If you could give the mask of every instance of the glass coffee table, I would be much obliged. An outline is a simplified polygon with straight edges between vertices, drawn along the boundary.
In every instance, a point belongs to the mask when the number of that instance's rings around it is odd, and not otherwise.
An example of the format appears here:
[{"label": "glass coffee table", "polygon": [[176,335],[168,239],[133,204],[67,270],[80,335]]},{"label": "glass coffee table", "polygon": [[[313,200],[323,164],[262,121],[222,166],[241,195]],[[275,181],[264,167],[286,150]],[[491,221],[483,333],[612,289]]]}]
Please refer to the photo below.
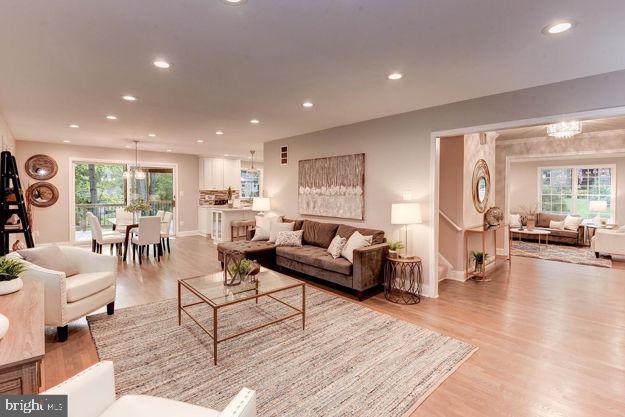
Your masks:
[{"label": "glass coffee table", "polygon": [[[183,311],[213,340],[213,354],[214,364],[217,365],[217,344],[294,317],[301,315],[302,319],[302,330],[305,330],[305,298],[306,288],[305,283],[275,271],[262,268],[255,283],[245,282],[235,286],[224,286],[223,272],[221,272],[178,280],[178,325],[181,325]],[[248,301],[255,300],[256,305],[260,297],[268,297],[292,309],[294,312],[278,319],[258,325],[232,335],[219,339],[218,332],[219,309]],[[190,312],[188,308],[203,303],[213,309],[212,326],[212,331]],[[301,286],[301,306],[295,306],[275,297],[274,294]],[[183,288],[200,300],[186,305],[182,302]],[[255,303],[249,303],[251,308]]]}]

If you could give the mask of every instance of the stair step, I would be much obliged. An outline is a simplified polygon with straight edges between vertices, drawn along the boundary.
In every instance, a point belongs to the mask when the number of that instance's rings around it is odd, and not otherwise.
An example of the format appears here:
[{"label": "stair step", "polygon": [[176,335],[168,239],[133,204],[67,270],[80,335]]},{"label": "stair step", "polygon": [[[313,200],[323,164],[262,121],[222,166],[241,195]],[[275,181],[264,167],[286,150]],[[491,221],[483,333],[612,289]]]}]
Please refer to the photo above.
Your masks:
[{"label": "stair step", "polygon": [[449,271],[447,266],[439,264],[438,267],[438,276],[439,280],[441,280],[447,278],[448,274]]}]

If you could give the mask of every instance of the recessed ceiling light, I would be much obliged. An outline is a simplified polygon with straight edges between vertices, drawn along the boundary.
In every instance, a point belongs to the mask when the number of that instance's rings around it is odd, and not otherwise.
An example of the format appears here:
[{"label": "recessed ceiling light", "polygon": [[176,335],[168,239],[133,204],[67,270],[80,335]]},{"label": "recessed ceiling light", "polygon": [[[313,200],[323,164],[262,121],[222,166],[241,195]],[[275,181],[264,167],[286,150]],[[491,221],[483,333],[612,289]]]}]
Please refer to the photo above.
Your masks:
[{"label": "recessed ceiling light", "polygon": [[133,146],[129,145],[125,145],[125,148],[130,148]]},{"label": "recessed ceiling light", "polygon": [[222,135],[225,133],[221,130],[218,130],[214,133],[217,135]]},{"label": "recessed ceiling light", "polygon": [[205,141],[201,139],[197,139],[196,142],[198,143],[202,143]]},{"label": "recessed ceiling light", "polygon": [[105,117],[109,120],[117,120],[117,117],[114,115],[108,115]]},{"label": "recessed ceiling light", "polygon": [[227,154],[224,154],[224,157],[228,157],[231,155]]},{"label": "recessed ceiling light", "polygon": [[77,124],[70,124],[69,127],[72,128],[77,128],[75,129],[79,128],[79,125]]},{"label": "recessed ceiling light", "polygon": [[248,0],[222,0],[225,4],[232,5],[240,5],[246,2]]},{"label": "recessed ceiling light", "polygon": [[258,124],[261,122],[257,119],[252,119],[251,118],[250,123],[254,124]]},{"label": "recessed ceiling light", "polygon": [[122,96],[122,99],[128,101],[135,101],[138,99],[134,96],[130,95],[126,95]]},{"label": "recessed ceiling light", "polygon": [[171,67],[171,65],[169,62],[162,60],[157,60],[153,62],[153,65],[159,68],[163,69],[167,69]]},{"label": "recessed ceiling light", "polygon": [[561,21],[549,25],[543,28],[542,32],[545,34],[550,35],[560,34],[569,30],[575,26],[575,22],[571,20],[567,20]]},{"label": "recessed ceiling light", "polygon": [[301,105],[306,108],[310,108],[314,106],[314,105],[315,104],[310,101],[306,101]]},{"label": "recessed ceiling light", "polygon": [[69,140],[64,140],[61,142],[66,143],[71,143],[71,141]]},{"label": "recessed ceiling light", "polygon": [[394,72],[388,75],[388,77],[389,80],[398,80],[402,78],[403,76],[403,74],[398,72]]},{"label": "recessed ceiling light", "polygon": [[154,133],[149,133],[148,136],[151,137],[155,137],[158,136]]},{"label": "recessed ceiling light", "polygon": [[172,152],[172,149],[167,149],[166,152]]}]

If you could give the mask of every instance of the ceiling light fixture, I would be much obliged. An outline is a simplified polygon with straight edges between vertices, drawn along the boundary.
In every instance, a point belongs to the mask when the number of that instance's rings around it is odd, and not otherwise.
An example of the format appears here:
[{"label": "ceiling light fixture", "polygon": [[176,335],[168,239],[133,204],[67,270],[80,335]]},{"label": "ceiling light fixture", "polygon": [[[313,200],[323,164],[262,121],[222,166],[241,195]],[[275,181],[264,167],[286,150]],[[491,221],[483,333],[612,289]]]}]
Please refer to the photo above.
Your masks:
[{"label": "ceiling light fixture", "polygon": [[137,100],[138,99],[134,96],[130,95],[126,95],[122,96],[122,99],[126,101],[130,101],[132,102]]},{"label": "ceiling light fixture", "polygon": [[312,108],[314,105],[315,104],[310,101],[305,101],[302,105],[303,107],[308,108]]},{"label": "ceiling light fixture", "polygon": [[153,62],[153,65],[159,68],[164,69],[168,69],[172,66],[171,65],[169,62],[162,60],[157,60]]},{"label": "ceiling light fixture", "polygon": [[172,149],[167,149],[166,152],[172,152]]},{"label": "ceiling light fixture", "polygon": [[198,143],[202,143],[205,141],[201,139],[199,139],[195,141]]},{"label": "ceiling light fixture", "polygon": [[61,142],[66,143],[71,143],[71,141],[69,140],[64,140]]},{"label": "ceiling light fixture", "polygon": [[565,21],[560,21],[549,25],[543,28],[542,33],[548,35],[553,35],[560,34],[569,30],[573,28],[577,24],[571,20],[563,20]]},{"label": "ceiling light fixture", "polygon": [[148,136],[151,137],[155,137],[158,136],[154,133],[149,133]]},{"label": "ceiling light fixture", "polygon": [[250,122],[252,124],[258,124],[261,122],[257,119],[251,119]]},{"label": "ceiling light fixture", "polygon": [[107,114],[106,119],[111,120],[117,120],[117,117],[113,115],[108,115]]},{"label": "ceiling light fixture", "polygon": [[547,132],[549,136],[561,139],[570,138],[582,132],[582,123],[579,121],[564,121],[558,123],[547,125]]},{"label": "ceiling light fixture", "polygon": [[79,128],[79,125],[77,124],[70,124],[69,127],[71,128],[75,128],[75,129]]},{"label": "ceiling light fixture", "polygon": [[218,130],[214,133],[217,135],[222,135],[225,133],[221,130]]},{"label": "ceiling light fixture", "polygon": [[138,180],[142,180],[146,178],[146,172],[142,171],[140,166],[138,162],[138,147],[139,141],[134,139],[135,155],[135,162],[134,166],[128,166],[128,170],[123,173],[123,177],[128,180],[132,180],[133,179]]},{"label": "ceiling light fixture", "polygon": [[398,72],[394,72],[388,75],[388,77],[389,80],[398,80],[402,78],[403,76],[403,74]]},{"label": "ceiling light fixture", "polygon": [[248,0],[222,0],[225,4],[232,5],[240,5],[246,2]]}]

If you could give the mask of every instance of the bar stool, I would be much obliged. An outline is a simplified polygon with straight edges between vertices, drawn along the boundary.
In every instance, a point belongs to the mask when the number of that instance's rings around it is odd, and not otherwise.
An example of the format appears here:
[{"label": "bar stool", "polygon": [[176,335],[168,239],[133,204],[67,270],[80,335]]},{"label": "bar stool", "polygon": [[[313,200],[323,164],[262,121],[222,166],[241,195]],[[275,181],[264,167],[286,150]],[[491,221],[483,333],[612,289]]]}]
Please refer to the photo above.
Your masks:
[{"label": "bar stool", "polygon": [[[255,220],[235,220],[231,222],[231,241],[239,240],[241,239],[245,240],[247,237],[247,231],[255,226]],[[241,231],[244,233],[241,235]]]}]

